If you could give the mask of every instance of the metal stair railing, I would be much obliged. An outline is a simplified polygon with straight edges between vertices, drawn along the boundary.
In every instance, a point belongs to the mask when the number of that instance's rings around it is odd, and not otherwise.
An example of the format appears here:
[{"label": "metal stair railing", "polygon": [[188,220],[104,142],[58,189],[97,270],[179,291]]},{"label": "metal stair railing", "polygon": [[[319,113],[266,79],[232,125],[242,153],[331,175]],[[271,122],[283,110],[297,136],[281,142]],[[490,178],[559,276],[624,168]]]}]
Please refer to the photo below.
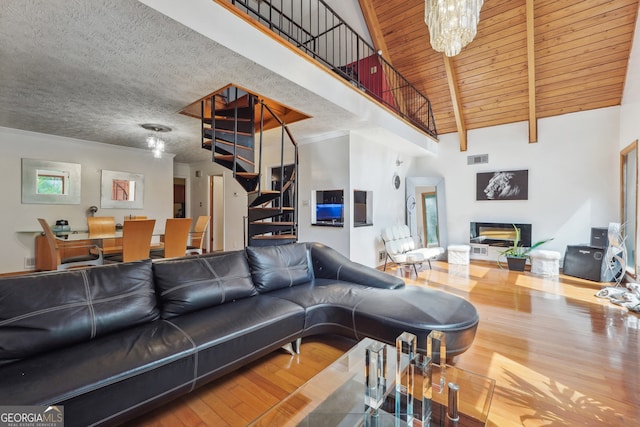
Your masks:
[{"label": "metal stair railing", "polygon": [[[285,148],[285,134],[294,148],[293,158],[294,170],[292,175],[294,180],[294,196],[292,200],[293,216],[292,234],[297,236],[298,214],[298,201],[298,145],[285,122],[281,120],[279,116],[262,100],[260,100],[261,109],[260,114],[260,135],[259,139],[260,149],[258,159],[258,171],[262,171],[263,135],[263,128],[265,111],[269,113],[274,120],[279,124],[281,129],[280,146],[280,176],[282,180],[280,187],[279,201],[280,213],[283,213],[284,204],[285,174],[285,162],[284,158]],[[262,180],[258,181],[258,192],[261,191]]]},{"label": "metal stair railing", "polygon": [[[217,141],[216,134],[216,98],[219,97],[225,100],[225,106],[233,99],[233,129],[233,140],[231,169],[235,178],[238,179],[237,163],[238,159],[238,124],[239,116],[238,111],[239,107],[238,103],[239,95],[248,95],[248,105],[251,111],[260,103],[259,138],[259,146],[258,159],[255,159],[255,131],[252,126],[253,153],[252,157],[255,163],[253,169],[257,174],[257,183],[255,190],[258,196],[262,194],[262,171],[264,139],[263,140],[266,113],[277,122],[281,129],[280,144],[280,176],[282,181],[280,185],[278,197],[279,201],[279,215],[284,214],[285,170],[285,139],[289,140],[293,147],[293,173],[291,178],[294,184],[293,195],[290,201],[293,209],[293,214],[291,230],[291,234],[297,236],[298,214],[298,165],[299,161],[298,152],[298,145],[285,122],[272,110],[266,102],[255,95],[240,91],[236,86],[232,86],[219,93],[213,94],[209,97],[211,122],[210,126],[211,134],[211,143],[210,147],[214,162],[216,158],[216,145]],[[208,148],[206,133],[205,114],[205,100],[201,100],[202,132],[202,148]],[[245,246],[247,245],[252,236],[246,232],[249,228],[250,216],[245,217]]]},{"label": "metal stair railing", "polygon": [[226,0],[238,9],[262,24],[360,89],[432,137],[437,138],[437,131],[431,104],[428,98],[423,94],[403,76],[351,27],[343,20],[322,0]]}]

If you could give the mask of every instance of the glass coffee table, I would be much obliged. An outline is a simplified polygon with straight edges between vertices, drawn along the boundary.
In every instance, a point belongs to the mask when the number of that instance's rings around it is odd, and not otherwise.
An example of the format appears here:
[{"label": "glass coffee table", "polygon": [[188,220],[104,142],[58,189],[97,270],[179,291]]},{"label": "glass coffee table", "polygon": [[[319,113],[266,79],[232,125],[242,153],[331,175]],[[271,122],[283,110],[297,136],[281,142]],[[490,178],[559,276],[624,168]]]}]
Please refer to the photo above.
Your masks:
[{"label": "glass coffee table", "polygon": [[[375,414],[365,408],[364,400],[365,362],[365,349],[377,341],[365,338],[334,362],[284,399],[268,410],[249,425],[258,427],[291,426],[330,427],[383,426],[407,426],[406,421],[398,420],[393,413],[380,410]],[[485,426],[495,386],[495,380],[447,365],[442,383],[453,382],[459,386],[458,398],[460,419],[455,425],[459,427]],[[433,365],[433,394],[431,427],[447,425],[446,405],[448,400],[447,387],[438,387],[442,373],[440,366]],[[396,359],[396,349],[392,346],[387,346],[387,378],[389,393],[394,394],[394,387]],[[414,421],[414,426],[421,425]]]}]

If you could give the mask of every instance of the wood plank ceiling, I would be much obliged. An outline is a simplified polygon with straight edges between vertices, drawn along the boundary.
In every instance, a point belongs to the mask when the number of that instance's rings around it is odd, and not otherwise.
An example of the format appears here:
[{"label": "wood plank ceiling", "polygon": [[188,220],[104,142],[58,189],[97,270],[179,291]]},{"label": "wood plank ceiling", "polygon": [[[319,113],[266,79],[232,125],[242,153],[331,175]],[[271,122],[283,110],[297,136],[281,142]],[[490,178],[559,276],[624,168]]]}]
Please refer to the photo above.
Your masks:
[{"label": "wood plank ceiling", "polygon": [[529,141],[537,141],[536,119],[574,112],[619,105],[622,98],[628,61],[640,0],[485,0],[481,13],[477,36],[457,57],[447,58],[430,47],[428,29],[424,21],[424,0],[359,0],[375,45],[392,65],[431,100],[439,135],[460,131],[460,149],[467,149],[466,130],[530,120]]}]

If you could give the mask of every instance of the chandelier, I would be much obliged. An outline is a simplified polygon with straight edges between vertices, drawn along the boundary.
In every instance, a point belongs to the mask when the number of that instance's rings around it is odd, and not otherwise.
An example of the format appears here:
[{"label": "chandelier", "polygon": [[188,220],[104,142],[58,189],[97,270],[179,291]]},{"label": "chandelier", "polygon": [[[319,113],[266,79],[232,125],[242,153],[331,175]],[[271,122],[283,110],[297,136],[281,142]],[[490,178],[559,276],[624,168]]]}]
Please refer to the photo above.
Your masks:
[{"label": "chandelier", "polygon": [[155,158],[161,158],[163,153],[165,149],[165,141],[159,137],[158,133],[170,132],[171,128],[163,125],[157,124],[142,124],[140,126],[147,130],[154,132],[146,137],[146,142],[147,140],[147,145],[152,151]]},{"label": "chandelier", "polygon": [[476,35],[477,31],[477,25],[479,21],[480,11],[483,4],[483,0],[425,0],[425,21],[429,30],[431,45],[434,50],[445,53],[446,56],[451,57],[460,53],[461,49],[472,41]]}]

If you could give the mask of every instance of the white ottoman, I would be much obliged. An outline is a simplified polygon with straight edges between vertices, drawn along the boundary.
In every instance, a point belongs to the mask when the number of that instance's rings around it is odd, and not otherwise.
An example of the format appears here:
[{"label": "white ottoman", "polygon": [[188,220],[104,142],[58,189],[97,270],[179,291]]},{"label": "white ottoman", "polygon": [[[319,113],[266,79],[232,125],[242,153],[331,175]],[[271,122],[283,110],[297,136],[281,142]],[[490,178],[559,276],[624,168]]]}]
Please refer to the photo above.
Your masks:
[{"label": "white ottoman", "polygon": [[468,265],[469,263],[470,245],[450,245],[447,247],[448,259],[448,263],[451,264]]},{"label": "white ottoman", "polygon": [[559,263],[561,256],[559,252],[547,250],[534,250],[529,254],[531,262],[531,272],[534,274],[546,276],[555,276],[559,275]]}]

